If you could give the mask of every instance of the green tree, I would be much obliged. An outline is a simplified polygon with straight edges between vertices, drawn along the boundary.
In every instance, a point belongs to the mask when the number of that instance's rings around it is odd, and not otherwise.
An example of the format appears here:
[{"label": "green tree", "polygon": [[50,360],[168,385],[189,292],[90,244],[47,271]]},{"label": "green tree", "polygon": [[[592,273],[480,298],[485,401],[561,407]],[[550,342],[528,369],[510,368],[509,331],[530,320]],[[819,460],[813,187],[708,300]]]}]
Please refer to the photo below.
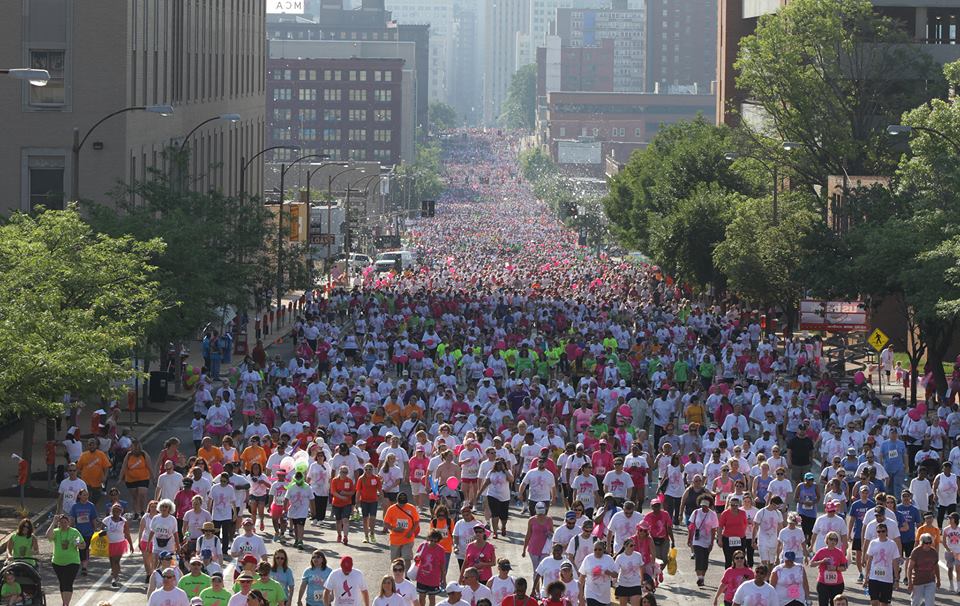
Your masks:
[{"label": "green tree", "polygon": [[455,109],[451,106],[443,102],[436,101],[429,103],[428,110],[428,119],[431,133],[452,129],[458,126],[459,120]]},{"label": "green tree", "polygon": [[[154,173],[150,179],[121,187],[115,194],[112,204],[93,204],[90,208],[90,219],[96,230],[116,236],[130,235],[143,242],[160,237],[167,245],[166,251],[155,259],[157,270],[155,276],[160,285],[160,297],[165,306],[157,321],[152,324],[148,333],[146,358],[152,353],[165,356],[168,344],[189,340],[204,326],[220,317],[224,306],[231,305],[243,311],[255,303],[259,307],[268,304],[267,289],[275,288],[277,228],[274,216],[258,199],[231,197],[215,191],[205,192],[186,191],[174,186],[164,174]],[[284,286],[290,288],[304,287],[305,257],[292,247],[285,247]]]},{"label": "green tree", "polygon": [[139,241],[129,236],[113,237],[96,234],[80,217],[74,206],[64,211],[44,211],[35,216],[15,213],[7,224],[0,227],[0,406],[5,417],[23,420],[23,457],[30,459],[36,422],[63,414],[63,394],[71,393],[86,397],[118,396],[124,382],[135,375],[128,359],[162,308],[152,260],[164,252],[164,245],[158,238]]},{"label": "green tree", "polygon": [[[745,94],[748,106],[761,112],[765,119],[743,120],[746,130],[758,144],[765,145],[778,162],[790,167],[796,184],[825,186],[827,175],[889,174],[896,162],[880,125],[895,123],[903,111],[925,101],[934,92],[942,90],[942,82],[931,58],[889,19],[875,13],[870,0],[794,0],[778,12],[760,17],[755,33],[742,39],[735,67],[738,71],[737,85]],[[779,141],[798,141],[799,147],[788,154],[782,154]]]},{"label": "green tree", "polygon": [[521,173],[527,181],[534,182],[544,177],[557,171],[557,167],[548,154],[539,147],[534,147],[521,152],[518,157]]},{"label": "green tree", "polygon": [[500,121],[508,128],[531,130],[536,126],[536,64],[528,64],[520,68],[513,74],[503,106]]}]

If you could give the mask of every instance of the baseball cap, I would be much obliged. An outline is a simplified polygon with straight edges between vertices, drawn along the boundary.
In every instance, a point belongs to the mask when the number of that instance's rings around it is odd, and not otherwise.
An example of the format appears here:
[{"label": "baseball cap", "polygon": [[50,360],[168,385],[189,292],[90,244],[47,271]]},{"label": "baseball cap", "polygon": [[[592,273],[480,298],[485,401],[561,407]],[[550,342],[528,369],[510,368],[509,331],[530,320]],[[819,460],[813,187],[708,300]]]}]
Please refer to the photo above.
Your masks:
[{"label": "baseball cap", "polygon": [[173,554],[169,551],[164,550],[159,552],[157,557],[161,560],[169,559],[173,557]]},{"label": "baseball cap", "polygon": [[852,447],[847,449],[847,455],[856,455],[857,452],[855,448]]},{"label": "baseball cap", "polygon": [[812,473],[808,472],[804,474],[804,480],[813,480],[815,479],[815,475]]},{"label": "baseball cap", "polygon": [[194,564],[195,563],[203,565],[203,560],[201,557],[195,556],[190,559],[190,564]]},{"label": "baseball cap", "polygon": [[536,512],[539,513],[545,513],[546,511],[546,506],[543,502],[538,502],[535,507]]},{"label": "baseball cap", "polygon": [[793,551],[787,551],[783,554],[785,562],[786,561],[795,561],[796,559],[796,553]]},{"label": "baseball cap", "polygon": [[577,515],[576,512],[572,511],[568,511],[565,515],[565,519],[577,519]]},{"label": "baseball cap", "polygon": [[257,563],[257,557],[251,554],[245,554],[240,560],[241,564],[252,563]]},{"label": "baseball cap", "polygon": [[450,583],[446,586],[445,590],[447,594],[454,593],[462,593],[462,588],[459,584],[455,583]]},{"label": "baseball cap", "polygon": [[203,604],[203,599],[198,596],[194,596],[196,597],[191,598],[190,602],[191,606],[199,606]]}]

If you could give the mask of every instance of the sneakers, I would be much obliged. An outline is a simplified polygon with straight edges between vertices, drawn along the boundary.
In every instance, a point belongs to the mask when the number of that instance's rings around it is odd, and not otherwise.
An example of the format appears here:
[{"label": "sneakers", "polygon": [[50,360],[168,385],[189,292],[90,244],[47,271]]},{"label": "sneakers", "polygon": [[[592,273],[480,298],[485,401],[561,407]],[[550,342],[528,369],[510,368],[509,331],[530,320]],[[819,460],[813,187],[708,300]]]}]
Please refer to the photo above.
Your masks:
[{"label": "sneakers", "polygon": [[110,584],[112,588],[118,588],[121,586],[118,580],[114,579],[112,579]]},{"label": "sneakers", "polygon": [[366,544],[369,543],[369,536],[366,534],[364,534],[364,536],[362,540],[362,543]]},{"label": "sneakers", "polygon": [[370,535],[370,543],[376,545],[377,543],[376,537],[376,533],[374,532],[373,531]]},{"label": "sneakers", "polygon": [[343,536],[342,534],[338,532],[336,541],[339,543],[343,542]]},{"label": "sneakers", "polygon": [[348,538],[345,534],[344,536],[342,542],[345,546],[348,545]]},{"label": "sneakers", "polygon": [[261,520],[259,526],[260,533],[264,531],[264,524],[263,520]]},{"label": "sneakers", "polygon": [[[858,582],[862,582],[864,578],[864,577],[863,573],[860,573],[858,578]],[[952,583],[951,584],[952,586]],[[952,587],[951,588],[952,590]]]},{"label": "sneakers", "polygon": [[705,584],[705,582],[703,578],[698,578],[696,582],[696,585],[699,587],[703,587]]}]

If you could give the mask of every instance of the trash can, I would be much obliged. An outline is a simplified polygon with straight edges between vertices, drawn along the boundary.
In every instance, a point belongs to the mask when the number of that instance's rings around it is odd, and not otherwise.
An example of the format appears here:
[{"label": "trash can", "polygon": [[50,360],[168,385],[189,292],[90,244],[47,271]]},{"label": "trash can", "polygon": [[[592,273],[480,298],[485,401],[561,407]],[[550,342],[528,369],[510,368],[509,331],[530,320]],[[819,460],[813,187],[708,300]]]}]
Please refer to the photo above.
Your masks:
[{"label": "trash can", "polygon": [[162,371],[151,371],[149,381],[149,398],[151,402],[165,402],[168,395],[168,387],[169,373]]}]

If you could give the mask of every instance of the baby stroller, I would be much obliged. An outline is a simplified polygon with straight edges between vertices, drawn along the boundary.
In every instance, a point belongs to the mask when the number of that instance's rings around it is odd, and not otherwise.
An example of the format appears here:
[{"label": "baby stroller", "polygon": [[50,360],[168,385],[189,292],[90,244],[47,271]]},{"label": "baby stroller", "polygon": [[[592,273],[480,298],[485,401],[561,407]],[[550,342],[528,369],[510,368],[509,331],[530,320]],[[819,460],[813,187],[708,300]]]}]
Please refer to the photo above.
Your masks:
[{"label": "baby stroller", "polygon": [[9,571],[14,573],[16,582],[20,584],[22,590],[23,600],[17,603],[27,606],[45,606],[45,596],[42,589],[40,575],[37,568],[38,561],[32,557],[18,560],[9,560],[0,571],[0,578],[4,578]]}]

